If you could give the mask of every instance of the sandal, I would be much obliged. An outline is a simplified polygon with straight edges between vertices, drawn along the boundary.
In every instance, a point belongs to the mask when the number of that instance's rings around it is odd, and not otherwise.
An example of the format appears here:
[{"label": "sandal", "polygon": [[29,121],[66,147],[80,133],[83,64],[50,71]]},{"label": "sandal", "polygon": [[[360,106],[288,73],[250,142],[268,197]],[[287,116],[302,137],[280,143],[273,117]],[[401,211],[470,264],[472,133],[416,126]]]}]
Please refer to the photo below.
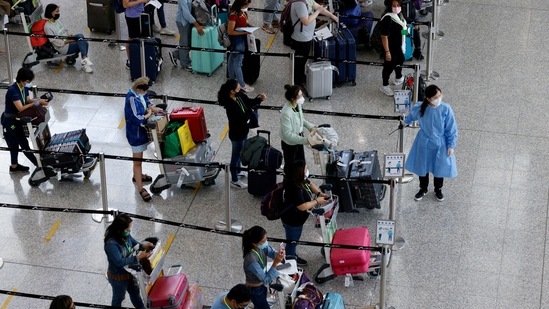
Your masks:
[{"label": "sandal", "polygon": [[142,198],[145,202],[147,202],[151,201],[152,198],[148,191],[144,188],[139,191],[139,192]]},{"label": "sandal", "polygon": [[263,25],[261,29],[267,33],[270,34],[275,34],[276,32],[272,26],[267,26]]},{"label": "sandal", "polygon": [[[142,182],[150,182],[152,181],[152,177],[146,174],[143,174],[142,177]],[[134,182],[136,181],[134,177],[132,177],[132,181]]]}]

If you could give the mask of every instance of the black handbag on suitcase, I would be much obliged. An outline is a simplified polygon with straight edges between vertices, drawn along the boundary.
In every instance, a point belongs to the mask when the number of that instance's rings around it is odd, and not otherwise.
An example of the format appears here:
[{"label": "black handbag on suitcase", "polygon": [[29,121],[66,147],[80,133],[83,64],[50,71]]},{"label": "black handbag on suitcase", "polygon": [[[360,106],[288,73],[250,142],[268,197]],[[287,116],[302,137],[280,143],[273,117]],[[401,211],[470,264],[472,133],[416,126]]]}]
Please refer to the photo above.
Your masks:
[{"label": "black handbag on suitcase", "polygon": [[104,32],[110,35],[115,31],[115,12],[111,4],[112,0],[86,0],[87,14],[88,27],[92,32],[97,31]]},{"label": "black handbag on suitcase", "polygon": [[[160,45],[155,44],[161,44],[161,40],[158,38],[149,38],[145,40],[145,75],[149,78],[151,82],[155,82],[161,69],[162,61],[161,50]],[[133,40],[129,47],[130,61],[130,73],[132,81],[142,76],[141,67],[141,55],[140,40]]]},{"label": "black handbag on suitcase", "polygon": [[258,135],[262,133],[266,134],[268,142],[261,151],[261,158],[258,169],[262,171],[249,170],[248,175],[248,193],[257,196],[263,196],[272,190],[277,181],[276,169],[279,168],[282,161],[282,156],[281,152],[271,146],[270,137],[270,131],[258,130],[257,133]]}]

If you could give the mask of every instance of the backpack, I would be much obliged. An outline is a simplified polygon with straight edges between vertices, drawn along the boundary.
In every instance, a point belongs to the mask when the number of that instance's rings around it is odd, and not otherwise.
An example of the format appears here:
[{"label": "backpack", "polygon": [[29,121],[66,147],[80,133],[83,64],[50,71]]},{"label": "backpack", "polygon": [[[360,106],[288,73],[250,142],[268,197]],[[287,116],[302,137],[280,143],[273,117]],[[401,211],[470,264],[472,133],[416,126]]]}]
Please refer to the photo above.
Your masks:
[{"label": "backpack", "polygon": [[262,198],[260,206],[261,214],[269,220],[276,220],[280,219],[283,214],[288,210],[289,210],[292,205],[286,206],[284,199],[284,188],[283,183],[277,183],[270,192],[269,192]]},{"label": "backpack", "polygon": [[381,41],[380,25],[379,27],[380,22],[377,22],[374,26],[371,34],[370,41],[370,45],[377,53],[381,57],[383,57],[384,53],[384,48]]},{"label": "backpack", "polygon": [[217,28],[217,32],[218,34],[217,39],[220,45],[224,47],[224,48],[228,48],[231,46],[231,42],[229,38],[229,36],[227,32],[227,24],[225,23],[221,23]]},{"label": "backpack", "polygon": [[126,12],[125,11],[125,9],[122,3],[122,0],[113,0],[112,2],[112,6],[117,14]]},{"label": "backpack", "polygon": [[212,17],[211,13],[210,8],[206,3],[204,0],[193,0],[192,3],[192,14],[200,25],[205,26],[212,24]]},{"label": "backpack", "polygon": [[291,36],[293,33],[295,27],[300,20],[299,19],[294,23],[292,25],[291,14],[291,7],[294,2],[302,2],[306,4],[308,11],[308,4],[306,0],[290,0],[286,5],[283,10],[281,14],[280,22],[283,35],[283,44],[287,46],[291,46]]},{"label": "backpack", "polygon": [[[44,29],[45,25],[48,20],[46,19],[40,19],[32,24],[29,28],[29,33],[34,34],[40,35],[44,35],[46,34]],[[30,40],[32,47],[39,47],[44,45],[48,43],[48,38],[46,37],[40,37],[30,36]]]},{"label": "backpack", "polygon": [[292,306],[292,309],[313,309],[318,308],[323,301],[323,296],[321,292],[313,283],[309,282],[300,286],[298,290],[298,296],[296,297]]}]

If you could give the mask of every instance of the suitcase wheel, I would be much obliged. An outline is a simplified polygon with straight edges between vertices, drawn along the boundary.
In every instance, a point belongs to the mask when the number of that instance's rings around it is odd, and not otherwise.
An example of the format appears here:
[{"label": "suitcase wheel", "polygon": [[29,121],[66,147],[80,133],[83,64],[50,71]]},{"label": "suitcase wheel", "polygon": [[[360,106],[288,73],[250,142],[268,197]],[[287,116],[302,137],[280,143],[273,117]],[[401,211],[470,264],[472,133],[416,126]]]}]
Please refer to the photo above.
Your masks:
[{"label": "suitcase wheel", "polygon": [[370,278],[374,278],[378,277],[380,273],[378,268],[377,270],[376,268],[376,270],[368,272],[367,274]]},{"label": "suitcase wheel", "polygon": [[215,179],[211,178],[207,179],[206,179],[201,182],[203,184],[201,185],[208,186],[215,185]]},{"label": "suitcase wheel", "polygon": [[329,100],[331,99],[331,96],[327,96],[326,99]]}]

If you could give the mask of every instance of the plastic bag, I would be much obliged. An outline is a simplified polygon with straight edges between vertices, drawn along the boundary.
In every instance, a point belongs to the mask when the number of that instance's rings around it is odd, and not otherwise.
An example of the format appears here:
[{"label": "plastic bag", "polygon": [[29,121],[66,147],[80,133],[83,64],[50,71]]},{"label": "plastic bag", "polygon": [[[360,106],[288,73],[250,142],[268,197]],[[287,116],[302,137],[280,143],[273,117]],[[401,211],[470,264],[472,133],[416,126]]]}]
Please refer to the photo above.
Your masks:
[{"label": "plastic bag", "polygon": [[196,145],[193,140],[191,132],[187,121],[186,120],[182,126],[178,128],[177,132],[179,139],[181,150],[183,155],[184,155],[191,149]]}]

